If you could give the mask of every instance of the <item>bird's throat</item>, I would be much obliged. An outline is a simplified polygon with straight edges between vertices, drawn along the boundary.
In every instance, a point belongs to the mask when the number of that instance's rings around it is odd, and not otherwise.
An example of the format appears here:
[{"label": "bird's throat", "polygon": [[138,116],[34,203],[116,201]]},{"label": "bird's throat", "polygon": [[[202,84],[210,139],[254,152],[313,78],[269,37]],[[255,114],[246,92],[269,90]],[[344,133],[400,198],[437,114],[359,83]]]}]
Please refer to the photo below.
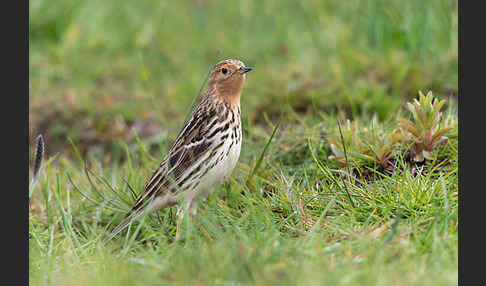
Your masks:
[{"label": "bird's throat", "polygon": [[240,105],[240,100],[241,94],[245,80],[245,77],[241,77],[231,80],[216,85],[216,95],[222,100],[228,103],[233,107]]}]

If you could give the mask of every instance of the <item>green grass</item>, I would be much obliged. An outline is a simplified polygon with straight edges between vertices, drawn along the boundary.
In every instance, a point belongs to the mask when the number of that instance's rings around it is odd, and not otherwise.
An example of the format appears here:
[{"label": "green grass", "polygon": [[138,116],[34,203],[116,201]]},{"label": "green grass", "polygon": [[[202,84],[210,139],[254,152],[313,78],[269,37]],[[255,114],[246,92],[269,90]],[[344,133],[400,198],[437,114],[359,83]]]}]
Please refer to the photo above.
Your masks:
[{"label": "green grass", "polygon": [[[418,90],[432,90],[435,97],[448,99],[442,118],[457,132],[458,57],[457,52],[457,1],[425,1],[238,1],[230,4],[225,1],[39,1],[29,1],[29,45],[30,123],[32,140],[42,132],[47,153],[37,183],[29,189],[29,276],[31,285],[275,285],[456,285],[458,280],[457,215],[457,140],[454,136],[434,150],[435,159],[412,165],[406,155],[407,146],[400,146],[388,171],[364,159],[345,166],[328,157],[334,154],[328,138],[347,139],[346,119],[356,123],[360,133],[373,126],[379,136],[393,133],[399,117],[411,118],[405,103],[416,97]],[[238,58],[255,69],[249,75],[242,98],[244,138],[240,162],[227,183],[217,188],[199,208],[197,217],[183,219],[180,241],[175,241],[175,209],[168,209],[145,218],[107,244],[101,242],[124,214],[105,207],[108,199],[118,199],[125,210],[133,200],[132,188],[137,194],[167,151],[211,65],[226,57]],[[356,159],[354,146],[347,146],[347,161]],[[83,197],[76,189],[103,203],[98,205]],[[34,156],[34,142],[29,152]]]}]

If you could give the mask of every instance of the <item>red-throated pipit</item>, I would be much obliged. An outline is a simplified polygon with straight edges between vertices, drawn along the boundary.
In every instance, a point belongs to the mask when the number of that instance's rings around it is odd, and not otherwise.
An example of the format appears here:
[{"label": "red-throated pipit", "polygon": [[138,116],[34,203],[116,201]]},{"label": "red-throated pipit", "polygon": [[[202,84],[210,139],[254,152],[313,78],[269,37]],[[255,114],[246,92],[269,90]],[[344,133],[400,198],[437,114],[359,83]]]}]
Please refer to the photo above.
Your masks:
[{"label": "red-throated pipit", "polygon": [[196,213],[198,200],[205,197],[226,179],[230,175],[236,164],[240,154],[242,139],[240,104],[240,97],[246,78],[246,73],[252,69],[245,66],[242,61],[229,59],[220,62],[214,67],[210,75],[207,89],[201,101],[191,115],[163,161],[153,174],[125,219],[113,230],[108,239],[112,238],[126,227],[135,219],[143,214],[163,209],[178,204],[178,225],[184,210],[190,209],[192,214]]}]

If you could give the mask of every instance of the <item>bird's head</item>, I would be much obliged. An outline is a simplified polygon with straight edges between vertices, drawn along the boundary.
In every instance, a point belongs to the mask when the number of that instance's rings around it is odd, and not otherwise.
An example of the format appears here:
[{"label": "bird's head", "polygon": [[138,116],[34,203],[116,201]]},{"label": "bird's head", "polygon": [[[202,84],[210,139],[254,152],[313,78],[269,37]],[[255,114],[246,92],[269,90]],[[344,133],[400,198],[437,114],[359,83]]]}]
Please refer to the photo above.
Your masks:
[{"label": "bird's head", "polygon": [[252,68],[246,67],[242,61],[238,60],[231,59],[227,59],[220,62],[215,65],[211,73],[209,78],[208,85],[216,94],[226,100],[231,102],[237,100],[239,104],[239,98],[244,84],[246,80],[246,73],[252,70]]}]

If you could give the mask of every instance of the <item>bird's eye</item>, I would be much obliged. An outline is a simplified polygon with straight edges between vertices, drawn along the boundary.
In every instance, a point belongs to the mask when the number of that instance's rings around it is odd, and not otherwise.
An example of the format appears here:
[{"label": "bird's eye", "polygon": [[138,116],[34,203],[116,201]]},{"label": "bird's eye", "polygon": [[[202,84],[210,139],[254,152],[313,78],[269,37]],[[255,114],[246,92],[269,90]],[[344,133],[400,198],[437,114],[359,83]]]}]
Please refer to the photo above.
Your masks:
[{"label": "bird's eye", "polygon": [[224,75],[225,74],[229,71],[225,68],[222,68],[221,71]]}]

